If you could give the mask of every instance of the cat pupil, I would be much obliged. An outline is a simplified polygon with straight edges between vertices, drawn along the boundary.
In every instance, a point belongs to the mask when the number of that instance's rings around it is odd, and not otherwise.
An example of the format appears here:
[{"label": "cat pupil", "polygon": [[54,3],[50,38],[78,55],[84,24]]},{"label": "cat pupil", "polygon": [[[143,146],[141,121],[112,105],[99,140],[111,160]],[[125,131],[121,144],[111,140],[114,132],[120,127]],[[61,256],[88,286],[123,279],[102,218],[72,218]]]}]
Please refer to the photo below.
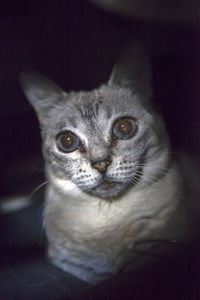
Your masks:
[{"label": "cat pupil", "polygon": [[120,140],[125,140],[129,139],[134,135],[136,131],[136,127],[135,123],[132,119],[128,118],[125,118],[116,122],[113,128],[113,132],[116,138]]},{"label": "cat pupil", "polygon": [[60,151],[65,152],[70,152],[74,151],[78,148],[79,144],[79,140],[77,136],[70,132],[65,132],[60,134],[59,134],[57,138],[57,146]]},{"label": "cat pupil", "polygon": [[119,122],[119,126],[118,127],[119,131],[123,134],[125,134],[129,133],[129,132],[131,128],[131,126],[129,122],[127,121],[129,120],[123,120]]},{"label": "cat pupil", "polygon": [[73,141],[71,137],[65,134],[65,135],[62,136],[62,140],[63,146],[64,144],[66,148],[70,148],[73,143]]}]

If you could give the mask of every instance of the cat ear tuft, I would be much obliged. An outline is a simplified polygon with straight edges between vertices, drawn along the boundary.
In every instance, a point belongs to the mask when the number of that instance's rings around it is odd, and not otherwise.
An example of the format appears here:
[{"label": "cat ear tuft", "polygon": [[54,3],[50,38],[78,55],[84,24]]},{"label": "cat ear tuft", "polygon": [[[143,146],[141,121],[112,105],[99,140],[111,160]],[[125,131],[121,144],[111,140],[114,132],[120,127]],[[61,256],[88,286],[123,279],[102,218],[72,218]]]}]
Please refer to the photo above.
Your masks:
[{"label": "cat ear tuft", "polygon": [[123,51],[113,69],[112,73],[108,82],[108,85],[118,85],[124,87],[128,87],[143,94],[147,95],[151,95],[151,66],[149,57],[143,45],[138,41],[133,41],[125,51]]},{"label": "cat ear tuft", "polygon": [[20,74],[20,82],[23,90],[26,96],[30,103],[34,108],[37,114],[40,121],[42,122],[45,117],[47,117],[49,112],[56,103],[62,98],[67,95],[66,94],[61,88],[52,81],[45,76],[41,74],[36,72],[26,73],[25,72]]}]

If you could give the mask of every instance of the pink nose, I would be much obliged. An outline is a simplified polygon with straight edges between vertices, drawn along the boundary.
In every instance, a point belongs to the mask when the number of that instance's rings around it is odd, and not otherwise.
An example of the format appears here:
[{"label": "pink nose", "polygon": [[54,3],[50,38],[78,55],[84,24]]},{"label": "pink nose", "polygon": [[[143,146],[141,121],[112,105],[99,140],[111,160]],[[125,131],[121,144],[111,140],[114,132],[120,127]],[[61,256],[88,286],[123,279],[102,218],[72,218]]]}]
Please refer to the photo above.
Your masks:
[{"label": "pink nose", "polygon": [[104,161],[96,163],[95,163],[91,166],[94,166],[92,167],[98,170],[99,172],[104,173],[106,170],[108,165],[110,165],[111,161]]}]

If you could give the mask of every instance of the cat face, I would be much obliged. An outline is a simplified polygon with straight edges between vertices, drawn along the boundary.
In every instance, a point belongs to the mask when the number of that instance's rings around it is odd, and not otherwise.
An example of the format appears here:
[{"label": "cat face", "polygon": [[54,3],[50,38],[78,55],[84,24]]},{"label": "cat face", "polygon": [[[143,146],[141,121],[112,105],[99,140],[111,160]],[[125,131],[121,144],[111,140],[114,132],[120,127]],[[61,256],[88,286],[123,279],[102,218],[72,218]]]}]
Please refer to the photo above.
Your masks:
[{"label": "cat face", "polygon": [[[43,152],[46,164],[47,175],[52,184],[56,186],[64,192],[68,193],[68,186],[75,187],[84,192],[103,198],[109,198],[118,197],[132,185],[143,186],[159,179],[168,162],[166,151],[168,147],[168,140],[162,120],[151,108],[148,101],[148,84],[134,81],[136,87],[132,88],[127,84],[120,84],[119,75],[114,71],[108,84],[103,86],[91,92],[83,92],[66,94],[55,84],[41,76],[26,74],[22,80],[25,93],[37,112],[42,127],[43,147]],[[129,80],[123,78],[123,82],[129,82]]]},{"label": "cat face", "polygon": [[[162,126],[160,120],[148,112],[140,102],[137,95],[132,94],[131,90],[114,87],[102,86],[100,89],[90,93],[82,93],[75,95],[69,95],[60,107],[54,108],[49,119],[48,129],[44,135],[44,154],[48,162],[48,166],[56,177],[65,178],[72,181],[77,187],[85,192],[105,198],[118,196],[130,185],[142,183],[148,183],[158,175],[158,170],[156,170],[156,162],[160,159],[163,149],[162,135],[160,129]],[[56,114],[59,118],[55,119]]]}]

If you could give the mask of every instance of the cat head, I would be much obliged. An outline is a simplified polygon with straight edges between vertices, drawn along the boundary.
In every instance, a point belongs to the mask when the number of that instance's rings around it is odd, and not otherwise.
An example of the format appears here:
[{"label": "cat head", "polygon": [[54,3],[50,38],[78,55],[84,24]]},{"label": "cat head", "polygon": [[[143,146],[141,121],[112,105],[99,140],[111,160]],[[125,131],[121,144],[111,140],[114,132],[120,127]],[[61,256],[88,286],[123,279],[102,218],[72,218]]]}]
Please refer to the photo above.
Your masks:
[{"label": "cat head", "polygon": [[168,163],[168,140],[164,125],[159,115],[151,107],[151,68],[148,60],[141,47],[133,46],[119,59],[107,83],[90,92],[76,92],[67,93],[53,82],[40,74],[34,73],[24,73],[21,77],[21,82],[24,92],[37,114],[41,127],[43,142],[43,150],[46,166],[47,175],[51,183],[61,192],[67,194],[74,189],[103,198],[111,198],[119,196],[132,186],[141,188],[159,179]]}]

